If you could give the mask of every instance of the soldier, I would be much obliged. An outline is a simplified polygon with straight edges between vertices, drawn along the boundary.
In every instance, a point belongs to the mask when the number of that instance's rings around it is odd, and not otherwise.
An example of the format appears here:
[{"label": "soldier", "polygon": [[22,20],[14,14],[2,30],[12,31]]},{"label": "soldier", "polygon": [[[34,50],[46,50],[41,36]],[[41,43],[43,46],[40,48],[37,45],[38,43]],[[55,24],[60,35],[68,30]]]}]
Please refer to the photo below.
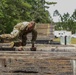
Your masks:
[{"label": "soldier", "polygon": [[25,46],[26,45],[27,35],[28,33],[32,33],[32,37],[31,41],[33,44],[37,37],[37,32],[34,28],[35,26],[35,22],[33,21],[30,22],[24,22],[18,23],[18,24],[14,26],[13,31],[9,34],[4,34],[0,35],[0,38],[3,39],[15,39],[16,37],[20,37],[22,40],[22,44],[20,45]]}]

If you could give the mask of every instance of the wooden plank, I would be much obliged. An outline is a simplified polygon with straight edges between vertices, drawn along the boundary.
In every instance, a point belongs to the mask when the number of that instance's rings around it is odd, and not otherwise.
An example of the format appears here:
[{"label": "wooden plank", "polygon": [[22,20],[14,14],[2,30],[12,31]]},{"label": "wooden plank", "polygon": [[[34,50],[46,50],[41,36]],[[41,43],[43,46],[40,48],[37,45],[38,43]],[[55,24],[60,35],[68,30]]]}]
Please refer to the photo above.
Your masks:
[{"label": "wooden plank", "polygon": [[68,59],[66,60],[71,59],[76,59],[76,52],[71,52],[73,53],[69,52],[55,52],[41,51],[24,51],[16,52],[10,51],[12,52],[6,52],[8,53],[4,52],[2,52],[4,53],[0,52],[0,58],[23,58],[23,60],[26,56],[26,59],[32,58],[30,59],[37,59],[35,58],[40,59],[51,59],[49,60],[54,59],[52,60],[59,59]]},{"label": "wooden plank", "polygon": [[51,28],[49,27],[53,25],[47,24],[38,24],[40,23],[36,24],[36,28],[40,29],[40,28],[44,29],[45,28]]},{"label": "wooden plank", "polygon": [[[67,51],[63,52],[53,52],[50,50],[46,50],[42,51],[5,51],[7,52],[1,51],[0,54],[0,59],[4,59],[6,60],[5,64],[6,62],[6,67],[4,66],[5,67],[0,67],[1,70],[0,71],[6,75],[8,74],[9,75],[20,74],[20,73],[28,75],[38,75],[36,74],[41,75],[73,75],[73,70],[71,61],[72,59],[76,59],[76,53],[72,51],[73,52],[65,52]],[[66,47],[65,45],[64,47]],[[72,45],[71,47],[73,47]],[[48,49],[48,46],[47,47]]]},{"label": "wooden plank", "polygon": [[[8,72],[10,73],[14,74],[15,73],[22,73],[29,74],[27,73],[33,74],[46,75],[48,74],[55,75],[53,74],[58,75],[56,74],[60,75],[62,74],[66,75],[64,74],[69,75],[73,75],[73,71],[71,62],[69,61],[71,60],[52,60],[46,59],[48,60],[42,59],[37,59],[32,61],[35,61],[33,62],[35,63],[31,62],[31,65],[34,65],[34,68],[29,65],[30,66],[26,67],[25,64],[28,63],[30,62],[24,62],[25,63],[23,67],[23,65],[21,66],[18,65],[14,67],[10,67],[8,64],[7,68],[9,71]],[[18,63],[20,63],[18,62],[23,63],[23,60],[22,62],[18,61],[16,62]],[[14,62],[13,65],[15,65]],[[7,72],[7,70],[6,72],[5,70],[6,74]],[[27,61],[27,60],[26,59],[26,61]],[[29,61],[30,61],[30,60],[29,59]],[[12,64],[11,63],[11,65],[12,65]],[[29,64],[27,64],[27,65],[28,65]]]},{"label": "wooden plank", "polygon": [[[46,41],[48,39],[50,40],[50,39],[53,40],[54,39],[54,34],[53,34],[53,31],[54,31],[54,25],[51,25],[51,24],[36,24],[36,28],[35,29],[37,30],[37,33],[38,33],[37,41],[38,39],[40,40],[42,40],[42,38],[46,38]],[[47,36],[47,37],[44,37],[44,36]],[[40,37],[41,34],[41,37]],[[41,39],[38,38],[41,38]],[[50,37],[49,36],[50,36]],[[49,37],[49,38],[48,37]]]},{"label": "wooden plank", "polygon": [[39,74],[35,73],[37,74],[33,73],[1,73],[1,75],[41,75]]},{"label": "wooden plank", "polygon": [[0,51],[15,51],[15,48],[12,48],[6,47],[4,48],[0,48]]}]

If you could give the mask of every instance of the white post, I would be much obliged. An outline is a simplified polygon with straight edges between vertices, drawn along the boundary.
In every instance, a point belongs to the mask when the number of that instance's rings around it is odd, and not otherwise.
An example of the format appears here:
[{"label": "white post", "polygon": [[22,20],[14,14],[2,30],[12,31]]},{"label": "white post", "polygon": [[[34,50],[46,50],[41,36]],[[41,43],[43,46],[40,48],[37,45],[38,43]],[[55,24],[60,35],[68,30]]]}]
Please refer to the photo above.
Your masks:
[{"label": "white post", "polygon": [[76,75],[76,60],[72,60],[73,66],[73,75]]}]

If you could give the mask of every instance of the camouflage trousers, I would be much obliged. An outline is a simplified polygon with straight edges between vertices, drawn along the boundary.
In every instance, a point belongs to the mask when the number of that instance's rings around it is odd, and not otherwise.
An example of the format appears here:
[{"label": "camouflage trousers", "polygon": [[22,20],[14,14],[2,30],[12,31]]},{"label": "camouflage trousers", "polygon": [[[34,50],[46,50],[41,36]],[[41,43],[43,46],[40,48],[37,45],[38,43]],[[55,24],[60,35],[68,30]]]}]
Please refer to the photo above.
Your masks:
[{"label": "camouflage trousers", "polygon": [[37,38],[37,31],[33,29],[34,30],[23,32],[21,36],[22,42],[22,46],[25,46],[26,45],[27,37],[27,36],[30,32],[32,35],[32,37],[31,42],[35,42]]}]

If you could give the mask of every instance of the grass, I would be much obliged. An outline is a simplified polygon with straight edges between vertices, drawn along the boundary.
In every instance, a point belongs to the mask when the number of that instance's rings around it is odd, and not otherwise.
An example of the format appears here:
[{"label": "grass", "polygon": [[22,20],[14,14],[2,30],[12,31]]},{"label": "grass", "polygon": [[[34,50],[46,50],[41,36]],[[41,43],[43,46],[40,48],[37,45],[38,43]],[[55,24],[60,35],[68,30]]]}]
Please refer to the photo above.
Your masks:
[{"label": "grass", "polygon": [[[71,38],[71,44],[76,44],[76,38]],[[56,41],[60,42],[60,38],[55,38],[54,41]]]},{"label": "grass", "polygon": [[72,44],[76,44],[76,38],[72,38],[71,41]]}]

